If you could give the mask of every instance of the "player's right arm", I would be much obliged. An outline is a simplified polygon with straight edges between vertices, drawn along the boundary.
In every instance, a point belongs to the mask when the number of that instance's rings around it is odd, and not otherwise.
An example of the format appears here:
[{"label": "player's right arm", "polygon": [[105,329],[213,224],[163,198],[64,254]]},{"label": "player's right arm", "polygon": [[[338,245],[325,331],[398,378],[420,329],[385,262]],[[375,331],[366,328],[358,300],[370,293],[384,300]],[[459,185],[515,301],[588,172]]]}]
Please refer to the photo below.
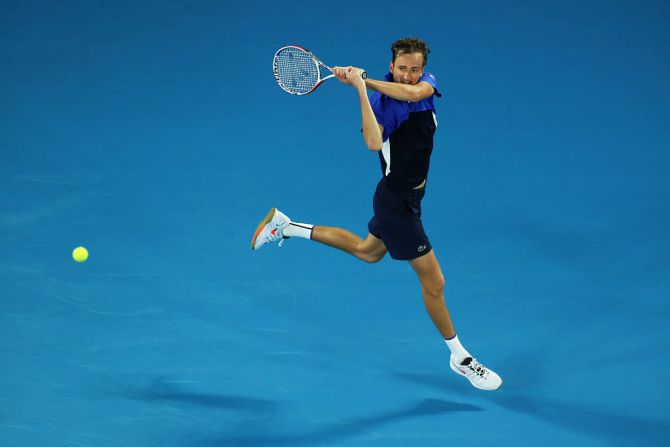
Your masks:
[{"label": "player's right arm", "polygon": [[427,81],[421,81],[414,85],[370,79],[368,77],[365,81],[367,87],[384,95],[403,101],[417,102],[434,95],[434,89]]},{"label": "player's right arm", "polygon": [[354,67],[334,67],[333,71],[338,79],[342,82],[353,86],[357,91],[359,97],[362,121],[362,130],[365,142],[370,150],[378,151],[382,149],[383,145],[382,134],[383,136],[383,127],[377,121],[369,100],[365,82],[361,76],[362,69]]}]

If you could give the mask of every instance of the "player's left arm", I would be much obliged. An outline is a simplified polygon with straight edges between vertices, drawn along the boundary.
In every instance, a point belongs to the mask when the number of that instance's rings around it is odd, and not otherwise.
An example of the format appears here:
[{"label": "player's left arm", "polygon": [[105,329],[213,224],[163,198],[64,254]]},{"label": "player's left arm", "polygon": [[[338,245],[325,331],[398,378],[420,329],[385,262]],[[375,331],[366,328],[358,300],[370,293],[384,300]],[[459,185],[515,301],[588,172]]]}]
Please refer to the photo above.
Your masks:
[{"label": "player's left arm", "polygon": [[393,82],[382,81],[368,78],[365,81],[367,87],[371,89],[398,100],[417,102],[434,95],[434,88],[430,83],[423,81],[413,85]]},{"label": "player's left arm", "polygon": [[338,80],[345,84],[353,86],[357,91],[359,98],[362,121],[361,127],[364,139],[369,149],[375,151],[381,150],[383,146],[383,126],[378,123],[367,95],[366,85],[362,76],[363,70],[356,67],[348,66],[350,67],[333,67],[333,72]]}]

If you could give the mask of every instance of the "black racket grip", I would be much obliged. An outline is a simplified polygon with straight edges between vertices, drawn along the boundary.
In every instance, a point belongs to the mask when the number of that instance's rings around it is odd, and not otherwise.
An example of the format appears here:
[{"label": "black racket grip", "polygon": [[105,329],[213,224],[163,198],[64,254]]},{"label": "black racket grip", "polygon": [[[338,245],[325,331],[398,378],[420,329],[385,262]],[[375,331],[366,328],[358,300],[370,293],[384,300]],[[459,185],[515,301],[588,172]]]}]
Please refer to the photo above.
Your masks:
[{"label": "black racket grip", "polygon": [[[363,79],[367,79],[367,75],[368,76],[366,71],[364,70],[362,70],[361,73],[361,78]],[[345,74],[345,80],[346,78],[346,72]]]}]

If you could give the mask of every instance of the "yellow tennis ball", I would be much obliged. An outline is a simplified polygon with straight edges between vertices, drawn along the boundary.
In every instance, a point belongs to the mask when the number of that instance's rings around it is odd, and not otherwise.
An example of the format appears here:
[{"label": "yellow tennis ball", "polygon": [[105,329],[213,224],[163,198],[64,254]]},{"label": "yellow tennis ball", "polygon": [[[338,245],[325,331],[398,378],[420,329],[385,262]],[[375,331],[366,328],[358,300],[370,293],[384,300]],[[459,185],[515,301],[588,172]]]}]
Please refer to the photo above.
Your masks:
[{"label": "yellow tennis ball", "polygon": [[81,246],[75,248],[72,253],[72,256],[74,260],[80,263],[85,262],[88,258],[88,253],[87,249]]}]

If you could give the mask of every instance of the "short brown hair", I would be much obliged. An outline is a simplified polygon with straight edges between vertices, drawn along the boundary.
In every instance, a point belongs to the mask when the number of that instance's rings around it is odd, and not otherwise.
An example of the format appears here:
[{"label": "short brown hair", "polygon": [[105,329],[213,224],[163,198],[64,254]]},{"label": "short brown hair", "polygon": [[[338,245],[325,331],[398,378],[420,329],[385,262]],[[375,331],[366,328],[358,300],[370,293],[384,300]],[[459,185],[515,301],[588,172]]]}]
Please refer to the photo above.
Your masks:
[{"label": "short brown hair", "polygon": [[397,57],[404,54],[417,53],[421,53],[423,56],[423,65],[426,65],[430,51],[428,47],[427,43],[417,38],[413,38],[403,38],[396,41],[391,45],[392,57],[393,63]]}]

